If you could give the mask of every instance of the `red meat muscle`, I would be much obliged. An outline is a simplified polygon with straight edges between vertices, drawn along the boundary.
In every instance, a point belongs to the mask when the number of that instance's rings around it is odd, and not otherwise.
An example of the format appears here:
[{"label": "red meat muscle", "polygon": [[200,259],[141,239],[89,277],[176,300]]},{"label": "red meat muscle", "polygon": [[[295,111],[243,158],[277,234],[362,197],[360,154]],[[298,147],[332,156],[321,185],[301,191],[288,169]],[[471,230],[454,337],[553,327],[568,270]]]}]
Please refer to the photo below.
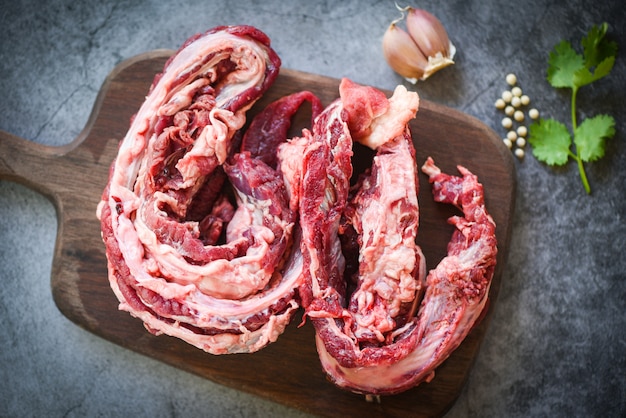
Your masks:
[{"label": "red meat muscle", "polygon": [[[253,120],[245,132],[246,113],[276,79],[281,64],[266,35],[251,26],[219,27],[189,39],[167,62],[162,73],[157,76],[120,146],[98,209],[107,256],[110,284],[122,308],[143,321],[149,332],[174,336],[212,354],[255,352],[278,338],[300,305],[315,328],[317,348],[322,367],[332,382],[344,389],[369,395],[395,394],[433,378],[435,369],[458,347],[482,313],[486,304],[497,253],[495,224],[485,208],[482,184],[465,167],[457,167],[462,176],[444,175],[429,157],[421,169],[429,178],[436,201],[457,206],[463,213],[448,220],[456,228],[449,244],[447,256],[427,275],[423,253],[416,243],[419,224],[418,171],[409,122],[418,112],[419,96],[399,85],[389,99],[379,90],[342,79],[338,98],[325,108],[311,91],[296,92],[272,103]],[[312,125],[298,137],[287,139],[292,117],[306,100],[311,103]],[[353,180],[352,158],[354,141],[375,151],[370,168]]]},{"label": "red meat muscle", "polygon": [[[292,252],[297,208],[285,183],[291,181],[275,158],[268,162],[263,156],[276,152],[280,142],[285,140],[286,130],[274,129],[272,140],[263,150],[247,139],[238,150],[234,134],[244,126],[246,112],[273,82],[278,73],[280,61],[263,32],[248,26],[216,28],[190,39],[166,63],[163,73],[157,76],[145,101],[134,118],[112,166],[109,181],[98,208],[108,260],[110,285],[120,301],[120,308],[141,319],[150,332],[175,336],[211,353],[254,352],[278,338],[298,307],[296,290],[301,280],[301,256]],[[259,115],[259,120],[273,125],[286,123],[304,99],[315,100],[304,94],[283,98],[284,107],[273,107]],[[262,135],[257,128],[250,128],[249,136]]]},{"label": "red meat muscle", "polygon": [[[418,107],[418,96],[399,86],[386,105],[380,105],[380,93],[344,80],[341,89],[341,98],[323,113],[314,126],[314,140],[310,147],[310,159],[314,158],[315,174],[302,182],[301,213],[315,213],[314,217],[301,217],[305,286],[303,304],[315,327],[317,347],[323,369],[336,385],[354,392],[375,395],[398,393],[432,378],[435,370],[463,340],[482,311],[486,301],[496,256],[495,224],[484,208],[482,187],[470,172],[459,166],[463,178],[442,174],[430,158],[422,170],[430,176],[436,201],[458,205],[465,217],[454,217],[450,221],[457,229],[450,243],[447,257],[425,278],[424,257],[415,242],[418,227],[417,180],[415,154],[408,126]],[[351,134],[354,130],[360,142],[377,150],[370,170],[360,179],[349,194]],[[357,268],[348,261],[356,248],[358,252]],[[347,291],[346,283],[354,283],[354,289]],[[358,109],[359,116],[350,115],[351,109]]]}]

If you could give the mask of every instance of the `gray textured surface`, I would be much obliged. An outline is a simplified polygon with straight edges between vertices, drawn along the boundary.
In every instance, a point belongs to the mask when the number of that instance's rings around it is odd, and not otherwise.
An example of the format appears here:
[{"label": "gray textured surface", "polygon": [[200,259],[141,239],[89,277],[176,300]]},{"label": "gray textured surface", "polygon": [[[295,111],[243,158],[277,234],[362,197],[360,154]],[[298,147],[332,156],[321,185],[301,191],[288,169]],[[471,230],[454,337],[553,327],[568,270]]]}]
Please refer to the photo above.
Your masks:
[{"label": "gray textured surface", "polygon": [[[457,65],[416,86],[422,97],[468,112],[503,134],[493,103],[505,87],[504,74],[516,72],[522,86],[543,114],[568,122],[567,94],[552,90],[545,81],[547,53],[562,37],[577,42],[592,25],[606,20],[611,26],[610,36],[620,44],[621,52],[610,77],[580,91],[581,118],[605,111],[617,118],[617,132],[602,161],[587,166],[594,193],[584,195],[574,163],[557,170],[542,165],[529,155],[517,165],[518,193],[510,255],[492,322],[471,376],[449,417],[553,416],[624,416],[626,412],[626,197],[626,126],[622,100],[626,87],[626,9],[621,1],[528,1],[512,2],[460,0],[445,2],[424,1],[419,4],[441,18],[458,48]],[[385,65],[379,44],[387,23],[398,15],[392,1],[296,2],[274,1],[94,1],[31,1],[3,2],[0,14],[0,128],[35,142],[58,145],[71,141],[83,128],[102,82],[115,65],[134,55],[157,48],[176,48],[189,36],[219,24],[253,24],[268,33],[285,67],[336,77],[348,76],[356,81],[388,89],[403,81]],[[49,278],[56,228],[55,208],[44,197],[18,184],[0,181],[0,416],[242,416],[304,416],[298,412],[215,384],[128,351],[83,331],[60,314],[50,296]]]}]

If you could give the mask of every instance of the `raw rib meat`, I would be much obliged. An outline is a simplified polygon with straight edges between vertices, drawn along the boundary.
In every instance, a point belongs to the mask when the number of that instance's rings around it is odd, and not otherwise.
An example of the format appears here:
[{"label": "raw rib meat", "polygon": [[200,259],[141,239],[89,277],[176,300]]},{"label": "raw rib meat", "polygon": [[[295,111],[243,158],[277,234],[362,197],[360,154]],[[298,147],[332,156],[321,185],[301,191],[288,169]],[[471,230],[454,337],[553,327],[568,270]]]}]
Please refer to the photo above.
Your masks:
[{"label": "raw rib meat", "polygon": [[[310,93],[289,96],[259,115],[259,119],[248,132],[251,137],[270,134],[271,138],[262,148],[252,139],[244,139],[242,149],[237,149],[237,132],[244,126],[246,112],[275,80],[281,61],[271,48],[267,36],[251,26],[217,27],[190,39],[166,63],[163,73],[156,77],[145,101],[133,119],[112,166],[109,181],[98,208],[108,261],[110,284],[120,302],[120,308],[141,319],[150,332],[174,336],[210,353],[217,354],[256,351],[278,338],[299,306],[296,289],[301,285],[302,258],[293,248],[298,248],[298,233],[295,227],[297,206],[289,191],[290,172],[280,169],[281,162],[274,157],[280,142],[285,141],[290,119],[304,100],[312,101],[317,112],[321,106]],[[255,126],[273,126],[269,133]]]},{"label": "raw rib meat", "polygon": [[[341,388],[369,395],[395,394],[433,378],[435,370],[463,340],[484,308],[495,263],[496,249],[495,224],[484,208],[482,187],[470,172],[459,166],[463,178],[441,174],[430,158],[422,170],[430,176],[436,201],[453,204],[462,209],[465,217],[454,217],[450,221],[457,229],[449,245],[448,254],[424,281],[425,271],[423,255],[415,242],[419,217],[417,201],[417,168],[408,123],[418,109],[418,96],[399,86],[388,101],[381,99],[381,93],[344,80],[340,89],[342,97],[323,112],[313,127],[313,137],[306,154],[300,204],[302,236],[301,243],[306,281],[301,290],[303,305],[316,330],[316,342],[322,367],[331,381]],[[377,151],[371,168],[349,192],[351,142],[353,138]],[[354,260],[354,250],[358,248],[358,260]]]},{"label": "raw rib meat", "polygon": [[[281,65],[265,34],[250,26],[219,27],[189,39],[166,63],[162,74],[156,76],[150,90],[120,146],[98,209],[108,262],[110,284],[122,308],[143,321],[150,333],[172,335],[212,354],[251,353],[278,339],[300,305],[315,327],[317,348],[322,367],[331,381],[341,388],[369,395],[395,394],[432,379],[436,368],[457,348],[485,309],[497,252],[494,222],[485,209],[482,186],[471,172],[459,165],[461,178],[441,173],[430,157],[421,169],[429,176],[436,201],[457,206],[464,213],[449,220],[456,228],[444,259],[426,276],[424,257],[416,242],[419,220],[417,163],[409,123],[419,109],[419,96],[399,85],[389,99],[378,90],[342,79],[338,99],[325,108],[311,91],[297,92],[271,103],[243,132],[247,111],[272,84]],[[312,104],[312,127],[295,138],[287,139],[292,117],[306,100]],[[353,180],[352,158],[354,141],[375,151],[370,168]]]}]

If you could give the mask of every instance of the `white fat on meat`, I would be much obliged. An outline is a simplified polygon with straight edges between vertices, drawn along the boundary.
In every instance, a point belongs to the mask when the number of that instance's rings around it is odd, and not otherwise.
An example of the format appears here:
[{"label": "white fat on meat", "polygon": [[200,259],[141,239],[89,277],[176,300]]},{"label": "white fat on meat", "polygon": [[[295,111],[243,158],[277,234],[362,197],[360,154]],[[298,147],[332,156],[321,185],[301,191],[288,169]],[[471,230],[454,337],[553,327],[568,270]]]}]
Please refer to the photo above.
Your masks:
[{"label": "white fat on meat", "polygon": [[[401,136],[391,143],[387,142],[385,152],[374,157],[373,170],[376,174],[375,179],[368,178],[361,187],[366,190],[373,188],[377,191],[377,199],[369,199],[365,196],[357,198],[357,209],[354,216],[353,223],[363,241],[359,254],[359,286],[352,296],[359,306],[354,315],[358,328],[355,332],[357,338],[364,332],[374,333],[379,341],[384,341],[384,334],[396,328],[394,318],[399,315],[402,304],[410,303],[416,298],[424,276],[415,276],[415,272],[424,273],[423,258],[415,241],[418,225],[418,206],[415,181],[417,170],[406,141]],[[373,179],[377,184],[369,184]]]},{"label": "white fat on meat", "polygon": [[[342,98],[348,111],[357,110],[360,114],[348,118],[359,142],[376,150],[371,171],[357,183],[358,191],[350,201],[329,201],[328,214],[347,206],[348,223],[358,234],[359,262],[355,288],[347,307],[331,297],[335,291],[317,281],[316,260],[327,256],[329,241],[332,248],[340,240],[335,223],[326,231],[309,230],[313,225],[303,224],[303,241],[312,243],[301,248],[309,253],[305,259],[304,272],[309,270],[313,300],[305,309],[316,329],[316,343],[322,367],[331,382],[344,389],[367,395],[382,395],[398,393],[433,379],[436,369],[462,342],[481,316],[486,305],[497,253],[494,222],[485,209],[482,186],[468,170],[459,167],[462,177],[445,176],[429,159],[422,169],[433,184],[434,200],[458,206],[464,214],[450,219],[456,231],[448,247],[449,254],[427,276],[423,254],[415,242],[418,227],[417,166],[408,124],[415,115],[419,102],[417,95],[399,86],[386,104],[375,91],[342,81]],[[348,187],[340,175],[329,182],[339,189]],[[323,248],[314,246],[317,233],[328,237]],[[327,161],[329,177],[336,173],[333,162]],[[302,196],[315,195],[316,190],[304,188]],[[342,274],[341,263],[336,263],[334,274]],[[370,121],[363,114],[371,115]]]},{"label": "white fat on meat", "polygon": [[414,119],[419,107],[419,96],[414,92],[409,92],[403,85],[398,85],[395,89],[392,96],[388,100],[388,107],[385,113],[373,119],[370,126],[371,133],[366,137],[358,141],[374,150],[375,150],[390,140],[403,134],[410,120]]},{"label": "white fat on meat", "polygon": [[[141,319],[150,332],[177,337],[201,349],[214,354],[257,351],[278,338],[299,306],[295,298],[297,288],[301,283],[302,258],[292,252],[294,220],[271,211],[272,201],[239,194],[233,224],[225,219],[225,244],[189,245],[188,240],[200,240],[202,219],[185,219],[193,195],[201,190],[212,171],[228,161],[233,136],[246,122],[246,112],[269,86],[278,73],[280,61],[269,46],[269,40],[257,29],[242,26],[218,28],[190,40],[168,61],[162,74],[157,77],[122,141],[97,213],[103,224],[103,238],[107,247],[109,281],[122,309]],[[171,137],[158,138],[165,126],[192,107],[196,95],[212,95],[205,106],[208,116],[199,130],[195,127],[193,142],[180,145],[182,153],[169,157]],[[172,158],[177,177],[159,178],[158,166],[167,168]],[[279,234],[285,253],[267,261],[268,254],[278,239]],[[208,251],[207,261],[196,262],[193,251]],[[164,239],[174,223],[176,236]],[[288,173],[284,175],[285,182],[292,180]]]}]

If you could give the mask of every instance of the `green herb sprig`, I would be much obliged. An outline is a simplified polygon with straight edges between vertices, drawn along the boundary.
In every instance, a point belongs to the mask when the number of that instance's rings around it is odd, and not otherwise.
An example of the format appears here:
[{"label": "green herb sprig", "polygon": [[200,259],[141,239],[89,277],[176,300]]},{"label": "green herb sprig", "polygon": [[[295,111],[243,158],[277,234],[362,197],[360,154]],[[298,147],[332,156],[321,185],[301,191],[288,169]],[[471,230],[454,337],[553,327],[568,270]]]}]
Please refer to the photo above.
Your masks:
[{"label": "green herb sprig", "polygon": [[606,141],[615,135],[615,120],[611,116],[602,114],[585,119],[578,125],[577,120],[577,108],[576,98],[579,89],[608,75],[613,67],[617,51],[617,44],[605,38],[608,27],[607,22],[599,26],[594,26],[582,40],[583,55],[577,53],[568,41],[560,41],[549,55],[547,75],[548,82],[555,88],[571,88],[571,125],[573,136],[564,124],[553,119],[540,119],[530,125],[528,142],[532,145],[533,153],[538,160],[552,166],[560,166],[566,164],[570,158],[576,161],[581,179],[586,192],[590,195],[591,191],[583,163],[595,161],[603,157],[605,152]]}]

